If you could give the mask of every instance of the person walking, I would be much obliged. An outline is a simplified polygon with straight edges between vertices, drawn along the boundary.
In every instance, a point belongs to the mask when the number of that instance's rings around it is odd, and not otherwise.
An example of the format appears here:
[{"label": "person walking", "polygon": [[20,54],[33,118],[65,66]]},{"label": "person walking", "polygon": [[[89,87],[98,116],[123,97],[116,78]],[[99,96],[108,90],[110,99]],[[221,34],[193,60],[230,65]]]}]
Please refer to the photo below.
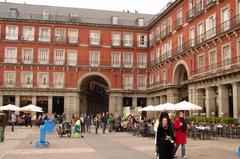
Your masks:
[{"label": "person walking", "polygon": [[105,134],[105,132],[107,125],[107,118],[104,112],[103,114],[102,112],[102,116],[101,121],[103,134]]},{"label": "person walking", "polygon": [[0,142],[4,142],[4,138],[5,128],[7,124],[8,119],[5,113],[0,113]]},{"label": "person walking", "polygon": [[96,115],[94,118],[95,132],[97,135],[98,133],[99,124],[100,122],[99,115]]},{"label": "person walking", "polygon": [[159,159],[173,159],[173,153],[174,135],[173,130],[170,125],[169,122],[169,118],[167,113],[163,112],[160,116],[158,129],[157,132],[157,143]]},{"label": "person walking", "polygon": [[84,119],[85,120],[85,124],[87,132],[90,133],[91,133],[91,118],[88,114]]},{"label": "person walking", "polygon": [[14,130],[14,126],[16,123],[17,118],[16,117],[15,113],[13,112],[11,116],[11,120],[12,128],[12,133]]},{"label": "person walking", "polygon": [[108,119],[109,131],[111,133],[113,129],[114,120],[114,117],[112,113],[111,112]]},{"label": "person walking", "polygon": [[176,139],[175,143],[176,143],[174,151],[174,156],[175,156],[178,149],[181,144],[181,153],[182,157],[186,158],[187,157],[186,154],[186,150],[185,146],[187,142],[186,137],[187,139],[187,123],[184,117],[184,113],[183,111],[179,111],[178,114],[178,116],[174,122],[175,137]]}]

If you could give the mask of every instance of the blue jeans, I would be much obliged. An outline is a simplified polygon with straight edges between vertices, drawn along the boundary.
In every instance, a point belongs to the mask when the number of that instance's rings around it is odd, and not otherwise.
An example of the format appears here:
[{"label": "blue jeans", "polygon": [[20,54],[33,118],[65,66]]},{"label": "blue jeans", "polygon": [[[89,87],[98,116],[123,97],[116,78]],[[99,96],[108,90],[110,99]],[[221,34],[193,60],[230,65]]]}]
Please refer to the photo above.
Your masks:
[{"label": "blue jeans", "polygon": [[[181,154],[183,156],[187,155],[186,154],[185,144],[181,144]],[[175,155],[180,145],[180,144],[176,144],[175,146],[174,155]]]}]

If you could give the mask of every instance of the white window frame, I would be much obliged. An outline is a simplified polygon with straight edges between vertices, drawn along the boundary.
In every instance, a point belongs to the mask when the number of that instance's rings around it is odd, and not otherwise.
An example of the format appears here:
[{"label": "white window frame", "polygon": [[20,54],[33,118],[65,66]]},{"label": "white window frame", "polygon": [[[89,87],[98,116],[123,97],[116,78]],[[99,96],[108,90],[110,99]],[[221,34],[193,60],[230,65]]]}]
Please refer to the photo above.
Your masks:
[{"label": "white window frame", "polygon": [[[19,30],[18,32],[19,29],[17,25],[6,25],[6,40],[18,40],[18,34]],[[9,28],[10,30],[10,27],[14,27],[16,29],[13,29],[13,32],[10,32]]]},{"label": "white window frame", "polygon": [[114,25],[118,25],[118,17],[116,16],[112,16],[111,20],[112,18],[112,24]]},{"label": "white window frame", "polygon": [[68,65],[72,66],[76,66],[78,61],[78,51],[76,50],[67,50]]},{"label": "white window frame", "polygon": [[[121,52],[112,52],[111,56],[112,66],[113,67],[121,67]],[[113,55],[118,55],[119,57],[119,59],[114,59],[115,56]]]},{"label": "white window frame", "polygon": [[[225,43],[227,44],[222,45],[221,50],[222,60],[222,64],[223,68],[225,66],[227,66],[231,64],[231,56],[232,58],[231,51],[231,44],[229,43]],[[228,56],[222,54],[224,54],[224,48],[229,46],[229,56],[230,57],[226,58]]]},{"label": "white window frame", "polygon": [[[16,83],[16,72],[14,71],[4,71],[4,86],[7,87],[14,87]],[[12,77],[14,78],[11,78]]]},{"label": "white window frame", "polygon": [[63,49],[54,49],[54,64],[57,65],[64,65],[65,63],[65,50]]},{"label": "white window frame", "polygon": [[133,75],[129,74],[125,74],[124,76],[123,74],[123,86],[124,90],[132,90],[133,88]]},{"label": "white window frame", "polygon": [[[209,70],[213,70],[217,68],[217,50],[216,48],[209,50]],[[211,54],[214,53],[215,53],[215,57],[216,55],[215,59],[216,61],[212,61],[214,60],[210,57],[212,57]]]},{"label": "white window frame", "polygon": [[[51,40],[51,28],[49,27],[39,27],[39,39],[38,40],[42,42],[50,42]],[[43,30],[41,29],[45,29],[48,31],[43,34],[42,32]]]},{"label": "white window frame", "polygon": [[119,32],[112,32],[112,46],[120,46],[121,44],[121,33]]},{"label": "white window frame", "polygon": [[[49,86],[49,73],[47,72],[38,72],[37,75],[37,84],[39,88],[48,88]],[[46,84],[45,85],[43,79],[40,78],[44,76],[45,76],[46,80]]]},{"label": "white window frame", "polygon": [[[65,80],[65,76],[64,72],[54,72],[53,75],[53,84],[54,88],[64,88],[64,83],[66,82],[64,82]],[[57,76],[62,76],[62,78],[61,79],[57,79],[60,78]]]},{"label": "white window frame", "polygon": [[197,25],[197,43],[200,43],[204,41],[205,37],[205,28],[204,23],[205,25],[204,21],[200,21]]},{"label": "white window frame", "polygon": [[24,26],[23,29],[23,35],[21,40],[32,41],[36,40],[35,39],[35,27],[31,26]]},{"label": "white window frame", "polygon": [[[25,71],[21,73],[21,85],[22,87],[31,88],[33,87],[33,72]],[[30,78],[28,82],[28,75]]]},{"label": "white window frame", "polygon": [[92,67],[96,67],[100,66],[100,62],[101,58],[100,55],[101,57],[100,51],[90,51],[89,54],[89,65]]},{"label": "white window frame", "polygon": [[168,84],[167,83],[167,71],[168,70],[164,69],[162,71],[162,80],[164,85]]},{"label": "white window frame", "polygon": [[[133,53],[131,52],[125,52],[124,51],[123,56],[124,67],[131,68],[129,67],[133,67]],[[127,59],[128,55],[131,55],[131,59]]]},{"label": "white window frame", "polygon": [[144,18],[138,18],[137,22],[138,20],[138,25],[139,27],[143,27],[144,25]]},{"label": "white window frame", "polygon": [[[198,70],[198,73],[204,73],[205,71],[205,55],[206,54],[202,53],[197,56],[197,60],[198,62],[197,61],[198,65],[197,63]],[[202,63],[200,63],[201,61],[200,62],[200,57],[203,57],[203,62],[203,66],[201,66]]]},{"label": "white window frame", "polygon": [[[221,9],[221,14],[220,12],[221,16],[221,31],[226,31],[230,29],[230,17],[231,19],[230,5],[229,4],[227,5],[222,8]],[[226,8],[228,11],[228,17],[229,15],[228,19],[224,21],[222,20],[224,20],[223,13],[223,12]]]},{"label": "white window frame", "polygon": [[[77,29],[68,29],[68,43],[73,44],[79,43],[78,42],[79,30]],[[75,34],[72,32],[77,32]]]},{"label": "white window frame", "polygon": [[137,85],[139,90],[146,90],[147,86],[147,76],[145,75],[137,75]]},{"label": "white window frame", "polygon": [[[147,46],[148,41],[147,40],[147,34],[141,33],[140,33],[137,35],[138,39],[138,47],[142,47],[146,48]],[[142,42],[143,42],[143,43],[142,44]]]},{"label": "white window frame", "polygon": [[[41,64],[49,64],[49,49],[47,48],[39,48],[38,51],[38,63]],[[44,50],[46,54],[46,57],[45,55],[41,55],[41,49],[43,51]]]},{"label": "white window frame", "polygon": [[127,47],[133,47],[133,33],[124,33],[123,36],[124,42],[124,46]]},{"label": "white window frame", "polygon": [[[137,59],[138,67],[141,68],[146,68],[147,66],[147,54],[145,53],[138,53],[137,55]],[[142,59],[144,57],[146,58],[144,59],[143,60],[145,61],[142,61]],[[140,58],[141,55],[143,57]]]},{"label": "white window frame", "polygon": [[[22,48],[22,63],[27,64],[32,64],[33,63],[34,57],[33,58],[34,54],[34,49],[32,48]],[[27,50],[31,52],[26,52]]]},{"label": "white window frame", "polygon": [[55,34],[54,41],[57,42],[66,42],[66,28],[55,28]]},{"label": "white window frame", "polygon": [[[4,59],[4,63],[17,63],[17,51],[18,53],[17,47],[7,47],[5,48]],[[9,53],[7,52],[8,49],[13,49],[16,51]]]},{"label": "white window frame", "polygon": [[[190,45],[189,43],[190,47],[194,47],[195,45],[195,33],[196,35],[195,31],[195,27],[193,26],[189,28],[189,41]],[[192,32],[192,31],[193,31],[194,32]],[[192,34],[193,33],[193,36]]]},{"label": "white window frame", "polygon": [[[205,24],[206,26],[206,37],[207,39],[212,37],[216,35],[216,13],[213,14],[209,16],[208,17],[206,20]],[[213,17],[214,21],[212,25],[214,26],[210,26],[210,19],[212,19]]]},{"label": "white window frame", "polygon": [[89,38],[90,36],[90,45],[100,45],[101,37],[101,33],[102,32],[98,31],[91,30],[90,33]]}]

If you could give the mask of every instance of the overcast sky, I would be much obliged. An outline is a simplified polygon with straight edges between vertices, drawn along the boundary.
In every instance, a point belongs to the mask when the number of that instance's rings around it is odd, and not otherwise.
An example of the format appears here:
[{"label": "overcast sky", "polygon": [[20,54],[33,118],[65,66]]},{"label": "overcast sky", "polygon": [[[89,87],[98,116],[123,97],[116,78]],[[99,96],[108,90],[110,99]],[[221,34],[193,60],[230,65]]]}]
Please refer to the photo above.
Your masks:
[{"label": "overcast sky", "polygon": [[[8,2],[23,3],[25,2],[29,4],[40,4],[58,6],[74,7],[81,8],[101,9],[106,10],[112,10],[117,11],[130,10],[128,11],[133,12],[137,9],[139,13],[156,14],[170,1],[168,0],[6,0]],[[4,2],[5,0],[0,0],[0,1]]]}]

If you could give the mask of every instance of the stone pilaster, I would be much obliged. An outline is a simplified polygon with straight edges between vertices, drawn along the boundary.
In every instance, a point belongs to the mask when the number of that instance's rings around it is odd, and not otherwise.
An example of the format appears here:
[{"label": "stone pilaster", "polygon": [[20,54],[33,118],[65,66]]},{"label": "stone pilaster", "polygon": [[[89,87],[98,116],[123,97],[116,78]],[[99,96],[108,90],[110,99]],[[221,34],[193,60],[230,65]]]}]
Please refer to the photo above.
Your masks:
[{"label": "stone pilaster", "polygon": [[0,106],[3,106],[3,97],[4,96],[0,95]]},{"label": "stone pilaster", "polygon": [[132,100],[132,105],[133,107],[137,107],[137,97],[133,97]]},{"label": "stone pilaster", "polygon": [[215,114],[216,109],[215,111],[215,92],[214,88],[210,87],[209,87],[205,89],[206,95],[205,106],[206,104],[206,115],[209,117],[213,111]]},{"label": "stone pilaster", "polygon": [[233,112],[234,118],[235,118],[239,119],[240,117],[240,83],[234,83],[232,84],[233,94]]},{"label": "stone pilaster", "polygon": [[221,113],[224,113],[224,116],[228,116],[229,114],[229,107],[228,94],[228,90],[226,86],[222,85],[218,86],[218,99],[219,111],[219,115],[221,115]]},{"label": "stone pilaster", "polygon": [[179,102],[179,93],[177,89],[170,89],[168,90],[167,91],[167,102],[169,103],[173,103],[174,104]]},{"label": "stone pilaster", "polygon": [[116,112],[121,113],[122,113],[123,107],[123,103],[122,105],[123,100],[121,94],[122,93],[110,93],[109,96],[109,112],[112,113]]},{"label": "stone pilaster", "polygon": [[20,96],[15,96],[15,104],[16,106],[20,106]]},{"label": "stone pilaster", "polygon": [[52,96],[48,96],[48,114],[51,115],[52,115]]},{"label": "stone pilaster", "polygon": [[36,96],[32,96],[32,103],[33,105],[37,105],[37,97]]}]

